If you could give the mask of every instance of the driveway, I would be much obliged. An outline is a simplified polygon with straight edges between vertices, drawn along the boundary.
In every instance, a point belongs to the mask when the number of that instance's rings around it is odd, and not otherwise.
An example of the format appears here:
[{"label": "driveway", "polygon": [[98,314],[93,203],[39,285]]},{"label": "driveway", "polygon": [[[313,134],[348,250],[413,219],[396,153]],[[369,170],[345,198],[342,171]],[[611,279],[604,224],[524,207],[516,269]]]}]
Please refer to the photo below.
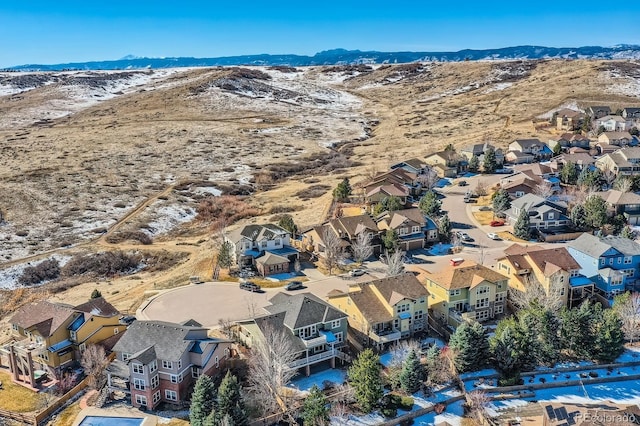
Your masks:
[{"label": "driveway", "polygon": [[260,309],[270,304],[268,300],[280,291],[290,294],[310,292],[324,301],[329,292],[334,289],[346,291],[350,283],[365,282],[377,278],[378,273],[374,275],[368,273],[360,277],[338,276],[326,277],[316,271],[323,278],[303,283],[306,287],[300,290],[288,292],[280,288],[265,288],[263,292],[251,292],[240,289],[238,283],[226,282],[210,282],[185,286],[165,291],[153,297],[138,309],[136,317],[141,320],[157,320],[180,323],[192,318],[206,327],[218,327],[220,320],[229,321],[240,320],[267,313]]}]

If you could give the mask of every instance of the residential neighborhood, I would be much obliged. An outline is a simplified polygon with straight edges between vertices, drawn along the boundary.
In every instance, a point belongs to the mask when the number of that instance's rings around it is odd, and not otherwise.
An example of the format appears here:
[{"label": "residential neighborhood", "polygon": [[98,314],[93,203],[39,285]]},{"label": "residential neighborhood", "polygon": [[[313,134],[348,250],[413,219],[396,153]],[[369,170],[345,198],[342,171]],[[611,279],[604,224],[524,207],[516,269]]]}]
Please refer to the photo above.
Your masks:
[{"label": "residential neighborhood", "polygon": [[[8,319],[10,335],[0,347],[0,365],[13,384],[35,395],[59,392],[49,414],[60,411],[75,396],[106,415],[111,408],[151,419],[172,411],[196,425],[321,424],[400,424],[464,405],[467,414],[475,409],[484,424],[523,424],[517,411],[504,418],[492,418],[487,407],[502,401],[529,401],[545,424],[554,425],[592,408],[580,405],[574,409],[537,399],[547,389],[587,385],[638,380],[640,311],[638,307],[640,284],[640,148],[638,144],[639,108],[624,108],[619,115],[606,106],[591,106],[582,110],[559,108],[547,121],[548,138],[523,135],[505,142],[486,140],[458,149],[451,145],[391,161],[386,170],[375,169],[364,175],[339,174],[324,212],[317,212],[314,223],[294,223],[294,207],[262,216],[252,215],[209,231],[213,245],[206,261],[207,276],[177,276],[178,285],[139,294],[136,311],[120,312],[107,300],[117,293],[97,292],[81,305],[36,301],[23,304]],[[628,414],[634,408],[612,404],[607,410]],[[482,398],[484,406],[474,407],[474,398]],[[305,423],[313,410],[317,422]],[[357,423],[373,415],[373,423]]]}]

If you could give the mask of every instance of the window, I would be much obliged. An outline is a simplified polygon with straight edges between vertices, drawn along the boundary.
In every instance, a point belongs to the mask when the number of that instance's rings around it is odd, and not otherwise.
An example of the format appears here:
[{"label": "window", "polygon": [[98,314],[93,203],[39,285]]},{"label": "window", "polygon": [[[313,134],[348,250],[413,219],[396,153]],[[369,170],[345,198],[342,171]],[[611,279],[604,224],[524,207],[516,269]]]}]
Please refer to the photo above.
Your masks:
[{"label": "window", "polygon": [[420,299],[419,297],[418,303],[424,303],[425,301],[425,297],[421,297]]},{"label": "window", "polygon": [[332,329],[339,328],[341,324],[341,320],[335,320],[331,322],[330,327]]},{"label": "window", "polygon": [[267,248],[267,241],[264,241],[264,240],[260,242],[260,248],[265,249],[263,248]]},{"label": "window", "polygon": [[43,351],[40,356],[43,360],[48,361],[49,361],[48,352],[49,351]]},{"label": "window", "polygon": [[158,361],[154,360],[149,364],[149,371],[151,372],[155,372],[157,369],[157,362]]},{"label": "window", "polygon": [[160,391],[158,391],[154,393],[152,398],[153,402],[153,404],[155,404],[160,401],[161,395]]},{"label": "window", "polygon": [[394,327],[395,329],[399,328],[400,323],[399,319],[394,319]]},{"label": "window", "polygon": [[140,395],[135,395],[135,400],[137,404],[143,406],[147,406],[147,400],[146,396]]},{"label": "window", "polygon": [[159,379],[158,375],[154,375],[151,379],[151,388],[154,389],[158,387],[159,383]]},{"label": "window", "polygon": [[565,278],[564,275],[562,275],[559,277],[559,281],[560,283],[564,283]]},{"label": "window", "polygon": [[335,333],[336,341],[339,343],[343,342],[343,333],[341,332],[337,332],[339,333]]},{"label": "window", "polygon": [[476,294],[478,295],[485,294],[489,292],[489,287],[487,286],[481,286],[476,290]]},{"label": "window", "polygon": [[86,349],[86,345],[87,344],[84,343],[80,344],[78,348],[81,353],[83,353]]},{"label": "window", "polygon": [[216,369],[217,368],[219,368],[219,360],[218,356],[216,356],[214,361]]},{"label": "window", "polygon": [[612,259],[611,257],[609,260],[609,265],[613,265],[614,261],[613,257]]},{"label": "window", "polygon": [[172,390],[167,390],[169,389],[165,390],[165,398],[168,400],[173,401],[177,401],[177,392]]},{"label": "window", "polygon": [[415,312],[414,317],[415,320],[419,320],[423,319],[423,312],[420,310],[419,310]]},{"label": "window", "polygon": [[504,292],[502,293],[497,293],[496,296],[495,301],[499,303],[500,302],[502,302],[505,298],[505,294]]},{"label": "window", "polygon": [[563,296],[565,295],[565,287],[563,287],[565,286],[561,287],[560,291],[560,295]]},{"label": "window", "polygon": [[550,219],[554,219],[554,212],[549,212],[548,214],[548,218]]},{"label": "window", "polygon": [[174,375],[170,375],[170,379],[171,383],[178,383],[178,376]]},{"label": "window", "polygon": [[137,390],[144,390],[146,389],[146,385],[145,380],[139,378],[135,378],[133,379],[134,387]]},{"label": "window", "polygon": [[632,258],[630,257],[624,257],[624,264],[631,264],[632,262]]},{"label": "window", "polygon": [[489,306],[489,299],[487,298],[482,298],[484,299],[480,299],[476,300],[476,309],[483,308],[485,308]]},{"label": "window", "polygon": [[611,278],[611,285],[613,286],[617,285],[621,285],[623,281],[623,276],[616,276]]},{"label": "window", "polygon": [[450,296],[459,296],[461,293],[461,289],[456,289],[454,290],[450,290],[449,292]]},{"label": "window", "polygon": [[198,367],[192,366],[191,371],[192,378],[193,378],[197,379],[200,375],[200,370]]},{"label": "window", "polygon": [[502,314],[503,312],[503,306],[501,305],[497,305],[495,308],[495,314]]},{"label": "window", "polygon": [[119,330],[120,332],[119,328],[115,327],[117,328],[114,328],[114,335],[115,335],[119,334]]},{"label": "window", "polygon": [[635,274],[635,269],[627,269],[622,271],[623,274],[628,277],[633,277]]},{"label": "window", "polygon": [[299,337],[303,339],[307,339],[313,337],[317,334],[317,328],[315,324],[310,326],[306,327],[300,329],[299,333]]},{"label": "window", "polygon": [[413,226],[412,229],[412,233],[419,233],[420,231],[420,227],[418,226]]},{"label": "window", "polygon": [[600,259],[600,265],[604,265],[605,263],[605,259]]},{"label": "window", "polygon": [[399,228],[398,233],[398,235],[402,236],[407,234],[407,228],[405,227],[401,227],[403,228]]},{"label": "window", "polygon": [[15,331],[19,331],[19,328],[17,324],[12,324],[12,329]]},{"label": "window", "polygon": [[570,273],[570,277],[575,277],[579,276],[580,273],[579,270],[571,270]]},{"label": "window", "polygon": [[178,370],[181,369],[182,363],[181,359],[180,361],[179,359],[177,363],[177,368]]},{"label": "window", "polygon": [[517,191],[516,190],[515,195],[517,198],[524,196],[524,192],[522,191]]},{"label": "window", "polygon": [[173,368],[172,363],[173,362],[169,361],[163,360],[162,363],[162,367],[165,369],[171,369]]},{"label": "window", "polygon": [[72,341],[76,341],[77,339],[77,332],[75,331],[70,331],[70,338]]},{"label": "window", "polygon": [[487,310],[483,310],[485,311],[480,311],[476,312],[476,319],[479,320],[483,320],[488,319],[489,315],[489,311]]},{"label": "window", "polygon": [[122,359],[123,361],[127,361],[130,357],[131,355],[127,353],[122,353]]},{"label": "window", "polygon": [[275,239],[275,244],[276,246],[280,246],[282,244],[282,240],[280,238],[276,238],[278,239]]},{"label": "window", "polygon": [[400,305],[396,305],[398,306],[396,308],[398,313],[406,312],[410,310],[410,304],[404,304]]},{"label": "window", "polygon": [[133,366],[133,372],[139,374],[144,374],[143,365],[138,363],[133,363],[132,368]]},{"label": "window", "polygon": [[620,257],[618,258],[617,259],[617,263],[620,264],[622,263],[622,258]]}]

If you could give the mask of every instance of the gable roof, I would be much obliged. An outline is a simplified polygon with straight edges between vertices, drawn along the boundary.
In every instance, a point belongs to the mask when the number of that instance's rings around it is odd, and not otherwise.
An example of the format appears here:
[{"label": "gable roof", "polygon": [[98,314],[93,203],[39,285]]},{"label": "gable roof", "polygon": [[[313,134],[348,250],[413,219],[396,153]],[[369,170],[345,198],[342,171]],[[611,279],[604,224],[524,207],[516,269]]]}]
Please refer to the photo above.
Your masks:
[{"label": "gable roof", "polygon": [[128,328],[126,332],[114,347],[113,350],[117,352],[132,354],[136,354],[153,347],[159,359],[171,361],[177,361],[189,348],[195,339],[187,338],[189,333],[196,330],[207,330],[207,328],[186,326],[178,324],[161,321],[142,321],[138,320],[133,322]]},{"label": "gable roof", "polygon": [[536,139],[531,138],[533,139],[516,139],[514,142],[516,145],[522,148],[527,148],[529,147],[546,145],[542,143],[539,139],[535,138]]},{"label": "gable roof", "polygon": [[601,238],[587,233],[585,233],[576,239],[569,242],[568,247],[597,259],[613,246],[606,242]]},{"label": "gable roof", "polygon": [[283,324],[291,330],[316,324],[335,320],[348,317],[347,315],[332,306],[311,293],[306,292],[293,295],[289,295],[285,293],[279,293],[270,299],[271,305],[264,307],[265,310],[271,314],[284,314]]},{"label": "gable roof", "polygon": [[420,224],[420,226],[425,226],[426,220],[422,212],[417,208],[413,208],[411,209],[406,209],[389,212],[384,215],[381,220],[385,221],[390,229],[395,229],[399,226],[406,221],[409,221]]},{"label": "gable roof", "polygon": [[345,216],[330,220],[327,224],[341,237],[354,236],[363,230],[369,230],[376,233],[379,229],[373,219],[367,213],[362,215],[354,216]]},{"label": "gable roof", "polygon": [[90,300],[89,301],[75,307],[74,310],[89,314],[93,316],[96,316],[108,318],[121,315],[115,307],[109,303],[102,297],[98,297]]},{"label": "gable roof", "polygon": [[412,158],[400,162],[395,164],[391,166],[391,169],[401,168],[403,165],[407,165],[413,168],[414,169],[419,170],[426,166],[426,165],[425,161],[417,158]]},{"label": "gable roof", "polygon": [[556,271],[548,267],[552,265],[562,270],[566,271],[577,270],[581,267],[564,247],[556,247],[548,249],[527,251],[526,255],[544,274],[546,277]]},{"label": "gable roof", "polygon": [[536,176],[541,176],[545,174],[551,174],[556,172],[557,170],[553,167],[551,165],[538,163],[532,163],[530,164],[522,164],[513,166],[514,170],[522,173],[529,172]]},{"label": "gable roof", "polygon": [[403,185],[397,184],[389,184],[387,185],[382,185],[373,187],[370,191],[367,192],[366,196],[369,197],[378,193],[382,193],[390,196],[405,197],[409,195],[409,188]]},{"label": "gable roof", "polygon": [[626,131],[621,132],[611,131],[609,132],[604,132],[599,136],[603,136],[607,137],[607,139],[611,140],[628,139],[632,139],[632,137],[630,133]]},{"label": "gable roof", "polygon": [[508,192],[511,189],[522,185],[527,187],[532,190],[534,190],[538,184],[542,183],[542,180],[532,178],[527,175],[523,173],[521,173],[505,178],[501,181],[501,188]]},{"label": "gable roof", "polygon": [[289,234],[289,232],[274,224],[268,223],[266,224],[251,224],[235,230],[229,234],[229,240],[236,243],[245,238],[253,241],[257,241],[267,239],[272,239],[285,236]]},{"label": "gable roof", "polygon": [[41,336],[48,337],[55,333],[61,326],[75,314],[74,310],[71,306],[53,303],[46,301],[39,301],[25,305],[18,309],[10,319],[10,323],[15,324],[24,329],[35,328]]},{"label": "gable roof", "polygon": [[477,264],[447,268],[439,273],[427,273],[426,277],[440,286],[447,289],[452,289],[473,288],[483,281],[487,281],[495,284],[499,281],[508,280],[508,277],[504,276],[485,266]]},{"label": "gable roof", "polygon": [[618,205],[635,204],[640,204],[640,195],[632,192],[624,192],[617,190],[611,190],[599,192],[595,193],[608,203],[614,206]]},{"label": "gable roof", "polygon": [[605,112],[605,114],[609,114],[611,112],[611,108],[608,106],[591,106],[587,108],[587,112],[592,114],[594,115],[598,112]]}]

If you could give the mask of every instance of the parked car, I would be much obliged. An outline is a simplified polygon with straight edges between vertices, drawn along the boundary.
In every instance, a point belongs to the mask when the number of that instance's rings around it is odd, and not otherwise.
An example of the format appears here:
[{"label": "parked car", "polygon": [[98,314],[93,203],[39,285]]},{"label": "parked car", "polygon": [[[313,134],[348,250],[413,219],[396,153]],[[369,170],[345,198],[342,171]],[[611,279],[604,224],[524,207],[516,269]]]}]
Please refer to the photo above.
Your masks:
[{"label": "parked car", "polygon": [[471,203],[472,201],[472,199],[470,195],[465,195],[464,200],[463,198],[464,203]]},{"label": "parked car", "polygon": [[505,222],[504,220],[494,220],[490,222],[490,226],[493,227],[497,227],[502,226],[506,223]]},{"label": "parked car", "polygon": [[292,281],[285,285],[284,289],[288,291],[297,290],[303,288],[303,283],[300,281]]},{"label": "parked car", "polygon": [[490,239],[495,240],[501,240],[500,236],[498,234],[494,233],[488,233],[487,235]]},{"label": "parked car", "polygon": [[136,319],[136,317],[135,316],[127,315],[128,316],[123,316],[119,319],[119,323],[122,324],[127,325],[131,325]]},{"label": "parked car", "polygon": [[466,242],[470,242],[473,241],[473,237],[472,239],[466,232],[458,231],[457,233],[456,231],[456,236],[461,240]]},{"label": "parked car", "polygon": [[465,180],[461,180],[458,182],[458,186],[467,186],[468,184]]},{"label": "parked car", "polygon": [[361,269],[354,269],[349,272],[349,274],[350,276],[355,277],[364,275],[366,272],[365,270]]},{"label": "parked car", "polygon": [[240,282],[239,287],[240,289],[247,290],[253,292],[257,292],[261,290],[261,287],[257,284],[247,281],[243,281],[245,282]]}]

